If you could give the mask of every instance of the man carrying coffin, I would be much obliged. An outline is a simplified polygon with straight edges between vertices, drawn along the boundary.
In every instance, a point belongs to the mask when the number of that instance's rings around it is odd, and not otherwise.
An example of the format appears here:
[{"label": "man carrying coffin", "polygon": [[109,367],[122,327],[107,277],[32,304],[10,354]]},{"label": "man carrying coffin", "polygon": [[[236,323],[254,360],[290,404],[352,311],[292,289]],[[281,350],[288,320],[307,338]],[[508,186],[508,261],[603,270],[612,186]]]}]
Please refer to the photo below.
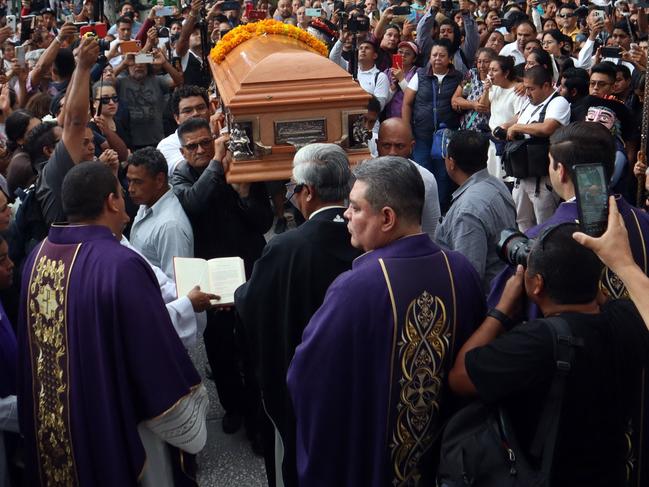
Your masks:
[{"label": "man carrying coffin", "polygon": [[352,261],[361,253],[351,245],[344,215],[344,200],[348,197],[352,178],[346,153],[339,145],[318,143],[305,146],[296,153],[293,163],[293,179],[287,186],[287,197],[300,211],[307,221],[296,229],[276,236],[267,244],[260,259],[255,262],[251,278],[236,291],[235,298],[236,308],[247,332],[260,382],[265,410],[272,421],[272,425],[264,431],[264,450],[269,485],[282,485],[275,479],[281,479],[285,487],[297,485],[295,458],[295,421],[286,384],[286,373],[305,326],[322,303],[328,287],[339,274],[351,268]]},{"label": "man carrying coffin", "polygon": [[62,205],[71,225],[53,225],[47,238],[32,253],[25,263],[18,332],[18,405],[21,431],[25,438],[27,486],[165,486],[195,485],[187,470],[192,461],[184,453],[196,454],[204,445],[206,438],[205,414],[208,400],[199,376],[172,326],[154,276],[148,264],[134,252],[119,244],[116,238],[127,221],[121,187],[110,169],[100,162],[87,162],[70,169],[63,182]]},{"label": "man carrying coffin", "polygon": [[420,478],[421,486],[433,482],[433,441],[450,406],[447,396],[447,374],[461,345],[484,318],[485,306],[480,281],[472,265],[460,253],[443,251],[420,229],[425,190],[419,172],[411,162],[399,157],[386,156],[362,164],[355,169],[356,180],[350,194],[350,205],[346,212],[352,245],[368,252],[354,260],[351,270],[340,275],[329,287],[324,302],[307,325],[288,372],[287,380],[297,423],[296,446],[299,484],[310,486],[371,486],[408,485]]}]

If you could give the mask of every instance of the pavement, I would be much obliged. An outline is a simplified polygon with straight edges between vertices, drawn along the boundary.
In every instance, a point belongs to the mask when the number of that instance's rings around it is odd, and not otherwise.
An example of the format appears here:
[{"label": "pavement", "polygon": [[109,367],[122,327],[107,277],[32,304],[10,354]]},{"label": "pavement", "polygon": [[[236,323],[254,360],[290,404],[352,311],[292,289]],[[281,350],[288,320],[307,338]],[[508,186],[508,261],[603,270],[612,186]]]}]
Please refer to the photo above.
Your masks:
[{"label": "pavement", "polygon": [[204,346],[201,341],[190,355],[202,377],[208,392],[210,403],[207,419],[207,427],[208,433],[206,447],[198,454],[198,484],[202,487],[266,487],[267,484],[263,458],[257,456],[253,453],[243,427],[234,435],[226,435],[222,429],[222,419],[225,413],[218,399],[218,395],[213,381],[205,377],[205,369],[207,362]]},{"label": "pavement", "polygon": [[[205,370],[208,363],[202,339],[194,350],[190,351],[190,355],[202,377],[208,392],[210,403],[207,419],[207,427],[208,433],[206,447],[198,454],[198,483],[200,487],[268,487],[263,458],[257,456],[253,453],[243,427],[236,434],[230,435],[225,434],[222,429],[222,419],[225,413],[219,401],[215,385],[213,381],[205,377]],[[289,230],[295,228],[295,223],[292,214],[286,213]],[[273,237],[275,221],[270,231],[265,235],[267,241]]]}]

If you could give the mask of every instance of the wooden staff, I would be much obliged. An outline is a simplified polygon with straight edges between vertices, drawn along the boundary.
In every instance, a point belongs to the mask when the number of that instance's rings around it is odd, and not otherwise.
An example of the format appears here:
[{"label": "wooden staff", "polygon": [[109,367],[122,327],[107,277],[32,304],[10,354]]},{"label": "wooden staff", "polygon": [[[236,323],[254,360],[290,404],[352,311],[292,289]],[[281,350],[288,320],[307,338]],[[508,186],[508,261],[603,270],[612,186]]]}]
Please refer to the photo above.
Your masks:
[{"label": "wooden staff", "polygon": [[[646,164],[647,144],[649,125],[649,71],[649,49],[647,52],[647,62],[645,74],[645,79],[644,94],[642,112],[641,134],[640,147],[637,157],[638,162]],[[646,174],[639,174],[637,178],[636,206],[640,207],[644,206],[643,197],[646,179]]]}]

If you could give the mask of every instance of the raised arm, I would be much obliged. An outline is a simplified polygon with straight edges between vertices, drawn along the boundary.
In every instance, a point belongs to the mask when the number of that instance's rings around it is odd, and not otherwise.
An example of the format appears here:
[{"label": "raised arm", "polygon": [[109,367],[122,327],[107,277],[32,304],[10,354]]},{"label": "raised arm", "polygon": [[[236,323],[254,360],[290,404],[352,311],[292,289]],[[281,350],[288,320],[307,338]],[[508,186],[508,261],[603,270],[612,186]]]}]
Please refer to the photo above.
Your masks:
[{"label": "raised arm", "polygon": [[51,68],[60,49],[62,42],[73,38],[76,33],[76,27],[71,23],[67,23],[62,26],[60,31],[56,38],[51,43],[41,56],[31,72],[31,85],[36,86],[39,84],[44,74],[48,73]]},{"label": "raised arm", "polygon": [[70,82],[65,102],[65,121],[63,129],[62,140],[72,160],[76,164],[82,161],[82,157],[85,151],[83,147],[83,141],[89,117],[89,98],[90,70],[96,61],[99,54],[99,47],[97,41],[91,38],[83,38],[79,46],[76,60],[77,64]]},{"label": "raised arm", "polygon": [[176,52],[178,57],[183,58],[189,49],[189,39],[193,31],[201,9],[203,0],[192,0],[190,12],[183,24],[179,38],[176,44]]}]

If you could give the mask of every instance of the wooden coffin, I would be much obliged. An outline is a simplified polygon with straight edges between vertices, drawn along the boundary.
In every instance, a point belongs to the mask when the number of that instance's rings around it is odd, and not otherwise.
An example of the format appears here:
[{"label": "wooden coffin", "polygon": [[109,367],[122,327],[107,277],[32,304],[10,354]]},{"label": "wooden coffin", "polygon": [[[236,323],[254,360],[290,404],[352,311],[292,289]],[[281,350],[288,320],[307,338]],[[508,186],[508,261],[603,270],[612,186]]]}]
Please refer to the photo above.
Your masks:
[{"label": "wooden coffin", "polygon": [[312,51],[299,40],[281,35],[262,35],[245,41],[229,52],[219,65],[210,57],[210,64],[232,138],[234,124],[248,136],[250,150],[243,157],[239,154],[231,164],[227,177],[229,182],[246,182],[290,179],[293,156],[300,147],[313,142],[329,142],[339,144],[348,152],[351,164],[370,157],[367,148],[352,136],[353,123],[365,114],[369,96],[345,70],[327,58]]}]

